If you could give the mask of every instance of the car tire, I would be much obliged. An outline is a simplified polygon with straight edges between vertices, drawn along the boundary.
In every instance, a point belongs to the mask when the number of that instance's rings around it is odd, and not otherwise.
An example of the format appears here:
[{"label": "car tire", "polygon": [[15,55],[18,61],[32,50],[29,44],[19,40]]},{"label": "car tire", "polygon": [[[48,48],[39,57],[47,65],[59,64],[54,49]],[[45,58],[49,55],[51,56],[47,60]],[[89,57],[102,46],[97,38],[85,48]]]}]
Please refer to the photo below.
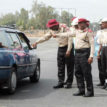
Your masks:
[{"label": "car tire", "polygon": [[34,72],[33,76],[30,77],[30,81],[33,83],[35,83],[39,81],[40,77],[40,64],[38,63]]},{"label": "car tire", "polygon": [[10,94],[14,94],[16,90],[17,83],[17,79],[16,70],[17,69],[13,68],[12,69],[9,80],[8,85],[8,93]]}]

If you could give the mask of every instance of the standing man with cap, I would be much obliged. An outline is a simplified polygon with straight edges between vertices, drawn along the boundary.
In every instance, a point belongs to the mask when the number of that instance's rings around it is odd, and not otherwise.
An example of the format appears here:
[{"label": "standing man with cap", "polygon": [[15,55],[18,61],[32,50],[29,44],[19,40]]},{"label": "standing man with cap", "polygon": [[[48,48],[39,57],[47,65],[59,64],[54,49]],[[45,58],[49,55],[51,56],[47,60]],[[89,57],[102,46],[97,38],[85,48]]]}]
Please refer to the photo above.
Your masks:
[{"label": "standing man with cap", "polygon": [[[64,87],[65,73],[65,63],[67,67],[67,78],[65,86],[65,88],[71,88],[72,86],[73,79],[74,69],[74,54],[73,49],[74,51],[72,44],[72,38],[70,37],[65,37],[61,38],[63,37],[59,38],[61,37],[57,38],[56,39],[59,45],[58,50],[57,58],[58,72],[58,84],[52,88],[62,88]],[[60,33],[67,32],[68,28],[68,27],[64,25],[66,24],[58,24],[60,23],[55,20],[57,19],[51,19],[50,21],[49,19],[47,26],[50,30],[48,33],[35,42],[34,47],[38,44],[48,40],[52,37],[52,33]]]},{"label": "standing man with cap", "polygon": [[99,73],[99,79],[100,83],[96,85],[99,86],[104,86],[105,81],[104,76],[103,70],[102,70],[101,57],[102,52],[101,51],[102,45],[99,45],[97,42],[98,39],[101,34],[103,27],[102,26],[102,22],[100,20],[99,26],[100,24],[100,29],[102,30],[98,30],[95,37],[94,36],[95,46],[95,56],[97,56],[97,60]]},{"label": "standing man with cap", "polygon": [[103,88],[103,89],[107,89],[107,18],[103,18],[105,19],[102,19],[102,22],[101,20],[102,24],[103,30],[101,30],[101,33],[97,41],[101,46],[102,44],[102,48],[101,59],[102,68],[104,75],[105,79],[104,77],[105,80],[105,84]]},{"label": "standing man with cap", "polygon": [[[89,21],[83,18],[80,18],[78,21],[78,25],[79,29],[74,32],[61,33],[57,34],[53,34],[53,37],[60,37],[58,36],[63,37],[69,36],[71,37],[76,36],[75,45],[75,73],[77,81],[77,83],[79,91],[73,95],[75,96],[79,96],[90,97],[94,96],[93,82],[92,78],[91,69],[91,63],[93,62],[94,48],[94,42],[93,33],[88,30],[86,30],[87,26],[87,22],[89,22]],[[84,83],[86,80],[87,92],[86,94],[85,92],[85,83]]]}]

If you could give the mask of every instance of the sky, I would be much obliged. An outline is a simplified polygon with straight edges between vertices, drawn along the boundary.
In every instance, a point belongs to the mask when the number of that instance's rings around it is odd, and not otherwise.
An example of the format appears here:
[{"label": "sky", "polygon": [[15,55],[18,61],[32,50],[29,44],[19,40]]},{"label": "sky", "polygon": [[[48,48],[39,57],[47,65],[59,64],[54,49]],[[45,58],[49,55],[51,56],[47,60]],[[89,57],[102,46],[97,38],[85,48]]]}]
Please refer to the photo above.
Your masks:
[{"label": "sky", "polygon": [[[59,8],[69,8],[69,12],[72,12],[75,16],[75,12],[77,17],[81,17],[86,18],[92,22],[98,21],[103,18],[106,17],[107,17],[107,0],[38,0],[36,1],[40,3],[41,2],[42,2],[46,4],[47,5],[49,5],[57,9],[58,10],[62,10]],[[32,6],[34,0],[0,0],[0,15],[3,15],[10,12],[14,13],[17,9],[18,12],[21,8],[24,8],[28,10],[30,10]],[[61,9],[63,10],[67,10],[68,12],[68,9]]]}]

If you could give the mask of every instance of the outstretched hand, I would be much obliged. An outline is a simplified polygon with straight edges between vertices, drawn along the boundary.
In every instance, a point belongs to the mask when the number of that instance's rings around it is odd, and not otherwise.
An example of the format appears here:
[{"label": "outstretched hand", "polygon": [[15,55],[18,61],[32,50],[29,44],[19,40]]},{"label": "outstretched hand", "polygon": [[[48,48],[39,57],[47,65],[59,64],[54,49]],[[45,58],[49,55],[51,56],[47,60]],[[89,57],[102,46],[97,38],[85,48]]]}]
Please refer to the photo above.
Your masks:
[{"label": "outstretched hand", "polygon": [[35,43],[33,44],[32,45],[34,49],[37,45],[37,43]]},{"label": "outstretched hand", "polygon": [[55,38],[56,38],[56,35],[52,33],[52,37]]},{"label": "outstretched hand", "polygon": [[53,38],[56,38],[56,35],[53,35]]}]

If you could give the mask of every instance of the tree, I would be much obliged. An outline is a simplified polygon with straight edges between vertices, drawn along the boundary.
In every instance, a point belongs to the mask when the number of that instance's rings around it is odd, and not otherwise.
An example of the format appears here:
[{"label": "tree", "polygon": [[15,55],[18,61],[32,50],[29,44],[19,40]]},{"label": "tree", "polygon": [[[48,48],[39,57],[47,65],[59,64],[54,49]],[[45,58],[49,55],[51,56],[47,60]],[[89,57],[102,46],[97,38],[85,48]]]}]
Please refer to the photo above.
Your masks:
[{"label": "tree", "polygon": [[33,16],[32,18],[29,19],[28,26],[29,28],[34,27],[32,28],[36,29],[36,23],[37,25],[36,20]]},{"label": "tree", "polygon": [[12,25],[16,23],[16,19],[14,14],[10,13],[9,13],[5,15],[0,18],[0,25]]},{"label": "tree", "polygon": [[71,22],[70,21],[72,17],[73,19],[73,15],[68,12],[64,10],[65,11],[62,11],[61,15],[60,19],[61,17],[61,22],[67,24],[69,27]]},{"label": "tree", "polygon": [[49,6],[45,6],[45,4],[41,3],[42,4],[38,4],[35,2],[32,7],[31,11],[36,20],[36,28],[41,29],[46,29],[46,25],[49,19],[57,18],[58,16],[58,14],[53,7]]},{"label": "tree", "polygon": [[59,14],[56,10],[56,9],[50,6],[46,6],[45,4],[41,3],[37,4],[37,3],[38,2],[34,1],[30,12],[23,8],[19,11],[21,12],[16,11],[15,14],[11,13],[9,13],[5,15],[0,17],[0,25],[10,25],[14,24],[18,25],[16,26],[25,30],[26,29],[28,29],[32,27],[36,29],[46,29],[46,25],[48,21],[48,20],[53,19],[57,19],[59,21],[68,25],[70,25],[70,20],[73,16],[73,15],[66,11],[62,11],[61,17]]},{"label": "tree", "polygon": [[94,31],[96,31],[100,29],[100,27],[98,23],[99,22],[94,22],[90,24],[90,28]]},{"label": "tree", "polygon": [[[28,25],[29,17],[28,11],[23,8],[20,10],[20,12],[18,16],[18,20],[16,24],[19,26],[22,26],[24,30],[25,29],[26,29]],[[17,14],[18,14],[18,13],[17,12]]]}]

